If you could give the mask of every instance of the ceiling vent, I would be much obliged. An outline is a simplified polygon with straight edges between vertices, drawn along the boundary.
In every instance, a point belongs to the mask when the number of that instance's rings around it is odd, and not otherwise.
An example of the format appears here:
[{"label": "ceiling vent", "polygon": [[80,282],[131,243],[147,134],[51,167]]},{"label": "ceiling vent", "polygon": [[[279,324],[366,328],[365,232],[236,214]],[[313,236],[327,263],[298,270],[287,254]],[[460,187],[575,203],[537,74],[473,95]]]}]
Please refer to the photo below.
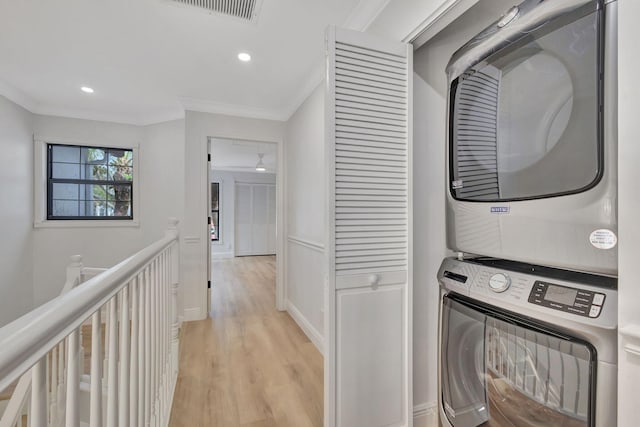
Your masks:
[{"label": "ceiling vent", "polygon": [[171,3],[196,8],[202,11],[212,14],[218,14],[233,17],[248,22],[256,22],[258,13],[262,0],[170,0]]}]

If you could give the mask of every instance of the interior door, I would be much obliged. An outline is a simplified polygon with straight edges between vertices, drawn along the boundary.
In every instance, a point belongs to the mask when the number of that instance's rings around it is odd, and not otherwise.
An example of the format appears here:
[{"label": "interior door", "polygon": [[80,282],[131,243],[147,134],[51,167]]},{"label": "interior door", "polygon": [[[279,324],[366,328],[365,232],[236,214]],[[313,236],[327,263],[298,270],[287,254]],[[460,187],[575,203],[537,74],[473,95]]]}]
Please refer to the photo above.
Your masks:
[{"label": "interior door", "polygon": [[409,45],[389,41],[366,34],[331,27],[327,33],[326,134],[328,192],[327,257],[327,293],[325,312],[325,426],[351,427],[412,426],[412,343],[411,176],[411,97],[412,51]]},{"label": "interior door", "polygon": [[236,256],[261,255],[270,255],[275,254],[275,223],[276,219],[275,212],[275,185],[256,183],[252,184],[246,183],[236,183],[236,222],[235,226],[236,242]]}]

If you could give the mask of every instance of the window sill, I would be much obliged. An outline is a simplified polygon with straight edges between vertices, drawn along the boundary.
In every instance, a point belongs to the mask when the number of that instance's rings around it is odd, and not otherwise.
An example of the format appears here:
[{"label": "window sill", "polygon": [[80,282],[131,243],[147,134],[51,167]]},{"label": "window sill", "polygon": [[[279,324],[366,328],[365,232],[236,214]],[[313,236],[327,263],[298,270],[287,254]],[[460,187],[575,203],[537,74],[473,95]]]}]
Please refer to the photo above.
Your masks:
[{"label": "window sill", "polygon": [[44,220],[34,222],[34,228],[107,228],[122,227],[120,228],[133,227],[139,227],[139,220]]}]

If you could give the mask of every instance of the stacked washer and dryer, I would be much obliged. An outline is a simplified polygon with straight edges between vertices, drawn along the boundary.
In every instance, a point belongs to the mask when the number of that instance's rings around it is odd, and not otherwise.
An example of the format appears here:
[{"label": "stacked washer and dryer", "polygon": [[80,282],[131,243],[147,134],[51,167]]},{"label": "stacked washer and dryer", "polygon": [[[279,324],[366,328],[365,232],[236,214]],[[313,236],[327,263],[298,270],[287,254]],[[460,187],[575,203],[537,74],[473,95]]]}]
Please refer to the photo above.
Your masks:
[{"label": "stacked washer and dryer", "polygon": [[617,329],[617,110],[617,5],[615,0],[527,0],[512,9],[454,53],[447,68],[449,81],[447,229],[447,246],[459,255],[444,260],[438,274],[441,294],[439,362],[439,405],[442,425],[456,427],[497,426],[567,426],[612,427],[616,425]]}]

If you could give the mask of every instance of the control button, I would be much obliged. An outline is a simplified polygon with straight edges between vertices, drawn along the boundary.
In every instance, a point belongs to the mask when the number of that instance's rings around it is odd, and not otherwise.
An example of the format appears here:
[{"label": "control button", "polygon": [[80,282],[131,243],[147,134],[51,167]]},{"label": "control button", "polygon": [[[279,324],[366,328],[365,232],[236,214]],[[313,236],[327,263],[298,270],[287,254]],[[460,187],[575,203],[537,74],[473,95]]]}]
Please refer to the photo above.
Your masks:
[{"label": "control button", "polygon": [[506,291],[509,287],[511,283],[510,277],[505,274],[501,273],[497,273],[492,276],[489,280],[489,286],[492,291],[499,293]]},{"label": "control button", "polygon": [[601,306],[603,304],[605,296],[604,294],[595,294],[593,298],[593,304]]},{"label": "control button", "polygon": [[591,307],[589,314],[589,317],[598,317],[599,313],[600,315],[601,307],[599,306],[594,306],[596,305],[592,306]]}]

